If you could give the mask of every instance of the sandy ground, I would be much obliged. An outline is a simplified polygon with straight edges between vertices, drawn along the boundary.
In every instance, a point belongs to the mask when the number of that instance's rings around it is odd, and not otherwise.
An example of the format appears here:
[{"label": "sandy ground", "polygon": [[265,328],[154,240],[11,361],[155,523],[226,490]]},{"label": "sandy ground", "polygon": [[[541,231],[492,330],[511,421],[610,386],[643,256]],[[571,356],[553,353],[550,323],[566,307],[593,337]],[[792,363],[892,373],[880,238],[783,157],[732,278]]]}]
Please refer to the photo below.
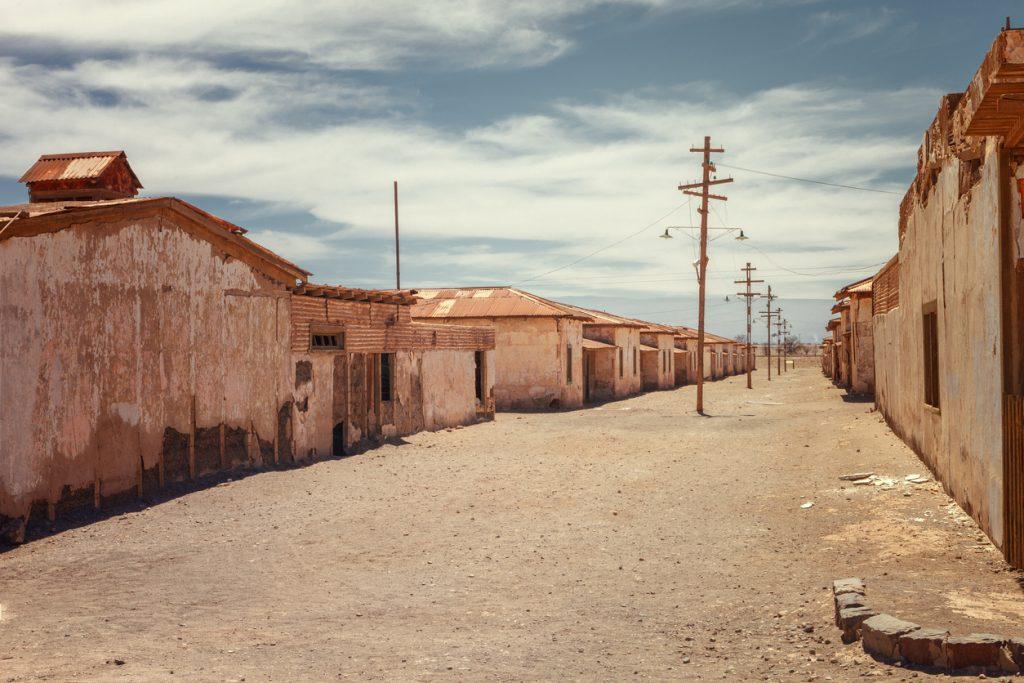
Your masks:
[{"label": "sandy ground", "polygon": [[587,410],[548,414],[501,414],[494,423],[409,438],[405,443],[289,471],[261,473],[51,536],[0,554],[0,680],[426,680],[627,680],[851,680],[873,675],[900,681],[933,676],[874,663],[855,646],[842,646],[832,622],[829,581],[851,575],[866,578],[872,603],[895,615],[926,625],[1024,636],[1024,598],[1016,575],[935,484],[857,487],[838,481],[839,475],[863,469],[900,478],[927,471],[865,403],[846,402],[810,362],[770,384],[760,375],[750,392],[741,376],[707,385],[708,418],[692,414],[694,387],[645,395]]}]

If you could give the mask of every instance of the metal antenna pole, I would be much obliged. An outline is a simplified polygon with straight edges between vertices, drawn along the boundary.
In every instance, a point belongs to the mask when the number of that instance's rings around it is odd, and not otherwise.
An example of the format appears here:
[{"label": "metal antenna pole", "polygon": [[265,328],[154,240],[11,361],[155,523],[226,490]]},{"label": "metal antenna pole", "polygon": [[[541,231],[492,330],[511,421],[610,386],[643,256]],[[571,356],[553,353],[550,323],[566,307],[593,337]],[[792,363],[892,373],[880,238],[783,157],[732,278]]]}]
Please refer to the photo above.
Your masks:
[{"label": "metal antenna pole", "polygon": [[396,277],[396,289],[401,289],[400,270],[400,253],[399,230],[398,186],[397,180],[393,181],[394,197],[394,212],[395,234]]}]

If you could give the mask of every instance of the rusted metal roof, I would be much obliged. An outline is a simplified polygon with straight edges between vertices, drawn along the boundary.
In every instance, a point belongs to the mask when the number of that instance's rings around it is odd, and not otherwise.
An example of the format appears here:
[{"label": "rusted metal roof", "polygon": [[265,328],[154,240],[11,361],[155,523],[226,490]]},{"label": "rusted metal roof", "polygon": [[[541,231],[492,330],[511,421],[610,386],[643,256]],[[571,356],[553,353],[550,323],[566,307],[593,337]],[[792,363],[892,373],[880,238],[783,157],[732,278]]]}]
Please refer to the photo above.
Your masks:
[{"label": "rusted metal roof", "polygon": [[849,308],[850,304],[849,299],[845,299],[837,303],[831,308],[831,313],[838,313],[843,310]]},{"label": "rusted metal roof", "polygon": [[605,349],[613,349],[617,348],[616,346],[602,342],[590,339],[584,338],[582,341],[582,345],[584,349],[596,349],[600,350]]},{"label": "rusted metal roof", "polygon": [[470,288],[424,289],[418,291],[420,301],[414,308],[411,315],[415,318],[483,318],[516,317],[551,317],[590,320],[590,316],[582,314],[572,307],[542,298],[527,292],[511,287],[474,287]]},{"label": "rusted metal roof", "polygon": [[105,151],[42,155],[23,175],[18,182],[23,183],[46,181],[97,178],[105,172],[110,164],[120,159],[128,169],[137,185],[141,188],[141,183],[131,169],[124,151],[116,150],[114,151]]},{"label": "rusted metal roof", "polygon": [[594,326],[613,326],[637,328],[643,328],[648,325],[631,319],[594,309],[587,309],[580,307],[567,304],[561,304],[564,306],[575,311],[581,316],[589,318],[585,323]]},{"label": "rusted metal roof", "polygon": [[835,293],[834,298],[838,300],[846,298],[850,294],[871,294],[873,281],[875,276],[873,275],[854,282],[842,288]]}]

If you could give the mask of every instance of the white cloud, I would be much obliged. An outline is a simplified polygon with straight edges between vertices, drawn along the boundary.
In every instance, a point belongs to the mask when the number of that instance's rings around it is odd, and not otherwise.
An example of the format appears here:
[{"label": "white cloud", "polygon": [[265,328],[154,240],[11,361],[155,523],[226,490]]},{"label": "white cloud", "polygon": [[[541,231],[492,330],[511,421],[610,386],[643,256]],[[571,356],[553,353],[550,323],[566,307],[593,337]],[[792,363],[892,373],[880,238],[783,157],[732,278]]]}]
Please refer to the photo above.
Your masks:
[{"label": "white cloud", "polygon": [[[665,94],[623,93],[600,102],[558,101],[531,113],[460,131],[435,128],[407,114],[399,115],[388,91],[333,79],[316,70],[284,73],[229,70],[199,57],[141,52],[125,60],[89,58],[70,67],[45,69],[0,60],[0,136],[6,139],[0,174],[16,177],[42,152],[123,147],[151,194],[217,194],[288,204],[349,227],[337,234],[294,234],[280,229],[255,232],[252,236],[300,263],[344,246],[345,237],[388,234],[391,224],[391,180],[401,182],[403,232],[411,236],[552,239],[569,244],[546,251],[405,254],[403,262],[434,263],[438,280],[462,277],[517,281],[561,265],[634,231],[683,201],[674,185],[697,175],[698,160],[686,150],[708,132],[729,150],[722,162],[798,176],[877,185],[884,174],[912,169],[918,140],[878,131],[925,128],[941,93],[917,89],[866,92],[799,84],[736,98],[720,87],[694,83]],[[166,21],[150,24],[162,4],[99,2],[88,5],[53,3],[14,17],[13,31],[48,37],[57,11],[64,13],[61,32],[94,45],[109,40],[109,29],[96,27],[116,16],[121,35],[152,47],[173,40],[209,41],[251,48],[282,44],[333,63],[356,64],[367,58],[392,65],[429,45],[447,40],[481,49],[480,61],[532,59],[565,38],[556,27],[579,3],[419,3],[394,22],[385,21],[393,3],[348,3],[346,17],[337,19],[327,3],[317,3],[303,17],[269,21],[275,3],[201,3],[192,16],[168,10]],[[838,190],[739,174],[728,202],[715,208],[714,222],[741,225],[752,238],[747,248],[725,238],[712,244],[711,292],[724,295],[733,289],[731,272],[748,259],[803,297],[830,293],[781,268],[818,270],[885,261],[895,248],[896,197]],[[591,292],[613,287],[659,293],[693,279],[691,244],[683,235],[671,242],[653,239],[664,225],[687,225],[698,218],[689,206],[638,237],[532,285],[550,294]],[[375,38],[347,44],[344,37],[362,28]],[[383,34],[395,35],[394,47],[381,48]]]}]

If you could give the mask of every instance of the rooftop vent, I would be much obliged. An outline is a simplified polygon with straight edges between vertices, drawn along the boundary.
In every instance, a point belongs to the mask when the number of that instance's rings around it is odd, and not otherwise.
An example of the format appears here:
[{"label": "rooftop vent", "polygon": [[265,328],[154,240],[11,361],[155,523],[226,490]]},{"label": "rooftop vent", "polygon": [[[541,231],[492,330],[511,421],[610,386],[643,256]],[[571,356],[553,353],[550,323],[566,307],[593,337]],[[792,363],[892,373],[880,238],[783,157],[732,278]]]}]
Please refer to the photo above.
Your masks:
[{"label": "rooftop vent", "polygon": [[43,155],[18,181],[28,185],[29,202],[86,201],[129,198],[136,196],[142,185],[130,166],[124,151],[108,151]]}]

